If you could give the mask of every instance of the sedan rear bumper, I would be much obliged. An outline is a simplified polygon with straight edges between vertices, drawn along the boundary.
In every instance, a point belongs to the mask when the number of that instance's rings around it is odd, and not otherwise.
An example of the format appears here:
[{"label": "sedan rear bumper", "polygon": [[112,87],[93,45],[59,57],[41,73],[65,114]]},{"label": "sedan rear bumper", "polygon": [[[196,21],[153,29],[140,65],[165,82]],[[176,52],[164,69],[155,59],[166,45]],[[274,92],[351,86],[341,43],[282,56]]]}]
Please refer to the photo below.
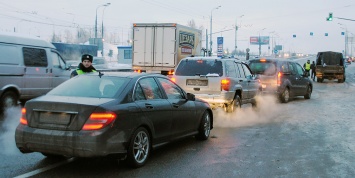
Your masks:
[{"label": "sedan rear bumper", "polygon": [[33,128],[23,125],[19,125],[16,129],[15,135],[16,145],[22,153],[37,152],[76,157],[87,157],[106,156],[112,154],[126,154],[127,152],[126,147],[127,143],[123,140],[125,134],[122,132],[114,133],[118,135],[110,136],[115,134],[106,133],[104,129],[97,131],[72,131],[50,130],[39,129]]}]

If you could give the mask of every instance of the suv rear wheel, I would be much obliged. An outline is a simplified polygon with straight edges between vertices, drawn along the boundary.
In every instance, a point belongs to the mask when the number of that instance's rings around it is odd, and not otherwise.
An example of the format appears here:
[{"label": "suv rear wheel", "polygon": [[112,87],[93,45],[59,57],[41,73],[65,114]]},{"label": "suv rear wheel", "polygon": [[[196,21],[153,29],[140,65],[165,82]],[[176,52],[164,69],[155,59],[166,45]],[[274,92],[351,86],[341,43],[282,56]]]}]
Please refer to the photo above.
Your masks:
[{"label": "suv rear wheel", "polygon": [[241,106],[241,100],[238,94],[233,101],[229,104],[225,104],[224,108],[225,112],[230,113],[234,112],[236,109],[236,108],[240,108]]},{"label": "suv rear wheel", "polygon": [[287,103],[289,101],[290,97],[290,92],[288,88],[285,88],[285,89],[281,95],[279,97],[281,102],[283,103]]}]

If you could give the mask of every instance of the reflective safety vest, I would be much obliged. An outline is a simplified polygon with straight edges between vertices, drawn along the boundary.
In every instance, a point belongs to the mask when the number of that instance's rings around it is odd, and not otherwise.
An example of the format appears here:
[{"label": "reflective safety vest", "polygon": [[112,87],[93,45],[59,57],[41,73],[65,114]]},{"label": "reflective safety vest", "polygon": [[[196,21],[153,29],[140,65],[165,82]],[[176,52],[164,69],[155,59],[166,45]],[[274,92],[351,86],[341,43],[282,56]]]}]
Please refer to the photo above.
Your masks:
[{"label": "reflective safety vest", "polygon": [[308,70],[312,69],[311,68],[310,69],[311,65],[310,63],[306,63],[305,65],[305,69]]},{"label": "reflective safety vest", "polygon": [[[77,69],[76,71],[78,75],[84,74],[85,72],[80,69]],[[92,70],[91,72],[96,72],[96,70]]]}]

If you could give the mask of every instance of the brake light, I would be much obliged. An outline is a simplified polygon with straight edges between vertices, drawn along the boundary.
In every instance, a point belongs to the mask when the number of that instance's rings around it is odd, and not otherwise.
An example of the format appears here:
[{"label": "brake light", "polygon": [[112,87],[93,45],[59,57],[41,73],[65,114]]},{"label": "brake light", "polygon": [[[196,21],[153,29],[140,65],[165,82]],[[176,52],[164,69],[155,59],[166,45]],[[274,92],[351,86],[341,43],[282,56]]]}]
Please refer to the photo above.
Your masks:
[{"label": "brake light", "polygon": [[266,59],[261,59],[258,61],[262,62],[266,62]]},{"label": "brake light", "polygon": [[115,113],[109,112],[111,113],[92,113],[89,118],[84,125],[82,129],[83,130],[98,130],[103,128],[111,123],[115,120],[117,115]]},{"label": "brake light", "polygon": [[277,86],[281,86],[281,81],[282,73],[280,72],[278,72],[277,77]]},{"label": "brake light", "polygon": [[173,69],[172,71],[170,71],[169,70],[168,75],[173,75],[174,73]]},{"label": "brake light", "polygon": [[141,73],[141,70],[134,70],[135,73]]},{"label": "brake light", "polygon": [[221,90],[229,91],[230,85],[230,80],[228,79],[222,79],[221,82]]},{"label": "brake light", "polygon": [[26,109],[24,108],[21,109],[21,114],[20,123],[24,125],[28,125],[28,122],[26,118]]}]

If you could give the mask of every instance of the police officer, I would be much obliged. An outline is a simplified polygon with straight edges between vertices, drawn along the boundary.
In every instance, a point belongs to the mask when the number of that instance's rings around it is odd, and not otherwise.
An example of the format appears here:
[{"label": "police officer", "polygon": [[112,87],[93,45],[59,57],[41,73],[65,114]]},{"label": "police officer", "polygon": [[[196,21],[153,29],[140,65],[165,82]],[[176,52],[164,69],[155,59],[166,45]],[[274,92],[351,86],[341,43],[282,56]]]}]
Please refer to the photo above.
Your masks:
[{"label": "police officer", "polygon": [[87,73],[96,72],[96,69],[92,66],[93,56],[89,54],[84,54],[81,59],[82,61],[78,66],[78,68],[72,72],[70,78],[71,78],[78,75]]},{"label": "police officer", "polygon": [[311,68],[310,60],[306,60],[308,61],[303,65],[305,66],[303,66],[306,72],[307,72],[307,76],[309,76],[310,72],[309,72]]}]

